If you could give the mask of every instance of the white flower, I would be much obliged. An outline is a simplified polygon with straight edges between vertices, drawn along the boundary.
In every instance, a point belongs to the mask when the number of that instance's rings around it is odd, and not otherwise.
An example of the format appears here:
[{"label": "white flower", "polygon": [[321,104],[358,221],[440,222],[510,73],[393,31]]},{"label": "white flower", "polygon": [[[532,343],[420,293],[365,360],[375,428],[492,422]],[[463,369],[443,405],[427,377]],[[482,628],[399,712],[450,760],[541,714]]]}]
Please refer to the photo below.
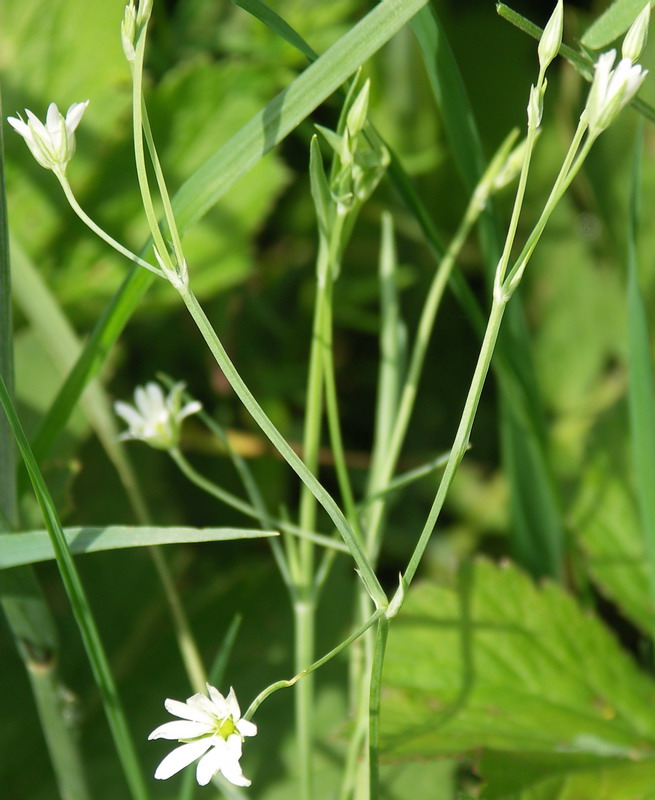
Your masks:
[{"label": "white flower", "polygon": [[45,126],[29,109],[24,110],[27,116],[27,123],[20,117],[8,117],[8,122],[25,140],[29,148],[36,159],[44,168],[53,170],[57,174],[63,174],[75,151],[75,137],[74,132],[80,121],[89,101],[71,104],[64,119],[55,103],[51,103],[48,108]]},{"label": "white flower", "polygon": [[116,413],[129,425],[128,430],[120,435],[120,440],[142,440],[154,448],[166,450],[178,446],[182,420],[190,415],[199,412],[203,406],[197,400],[182,405],[182,394],[186,385],[181,382],[175,384],[166,397],[160,385],[150,381],[145,387],[137,387],[134,394],[135,407],[119,400],[114,406]]},{"label": "white flower", "polygon": [[241,718],[240,708],[233,689],[225,697],[215,688],[207,683],[208,697],[199,693],[187,699],[185,703],[167,698],[164,704],[167,711],[181,719],[158,726],[149,736],[150,740],[160,738],[179,741],[183,744],[167,755],[156,769],[154,777],[158,779],[167,779],[197,759],[196,778],[200,785],[206,785],[219,770],[226,779],[238,786],[249,786],[252,782],[244,777],[239,763],[242,753],[243,738],[257,735],[257,726],[251,722]]},{"label": "white flower", "polygon": [[596,63],[594,78],[585,109],[581,116],[582,121],[587,123],[592,133],[596,135],[605,130],[623,108],[633,98],[648,73],[638,64],[633,64],[630,58],[622,58],[615,69],[612,69],[616,55],[616,50],[611,50],[601,55]]}]

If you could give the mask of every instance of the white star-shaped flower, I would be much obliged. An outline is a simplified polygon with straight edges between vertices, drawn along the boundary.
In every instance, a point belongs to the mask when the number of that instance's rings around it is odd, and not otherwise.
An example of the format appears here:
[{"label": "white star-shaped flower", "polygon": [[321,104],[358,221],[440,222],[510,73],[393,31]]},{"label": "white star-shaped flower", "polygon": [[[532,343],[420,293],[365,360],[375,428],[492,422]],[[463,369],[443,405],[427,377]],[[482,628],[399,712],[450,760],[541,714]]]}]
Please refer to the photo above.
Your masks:
[{"label": "white star-shaped flower", "polygon": [[646,76],[648,71],[643,69],[639,64],[634,64],[630,58],[622,58],[616,67],[612,69],[616,56],[616,50],[610,50],[600,56],[595,66],[594,78],[585,109],[581,116],[582,121],[587,123],[595,135],[605,130],[627,103],[631,100],[638,90]]},{"label": "white star-shaped flower", "polygon": [[156,769],[154,777],[158,779],[167,779],[198,759],[196,778],[199,785],[207,785],[217,772],[221,772],[226,779],[238,786],[248,787],[252,782],[244,777],[239,761],[242,754],[242,743],[245,737],[255,736],[258,728],[251,722],[241,718],[240,708],[233,689],[225,697],[214,687],[207,684],[208,697],[198,692],[184,702],[168,699],[164,702],[165,707],[171,714],[180,718],[157,727],[147,738],[175,740],[183,743],[166,756]]},{"label": "white star-shaped flower", "polygon": [[182,420],[190,415],[199,412],[203,406],[197,401],[191,401],[182,406],[182,396],[185,386],[182,382],[176,383],[166,397],[159,383],[150,382],[144,387],[137,387],[134,394],[135,406],[119,401],[114,404],[115,411],[129,426],[127,430],[119,436],[120,440],[142,440],[154,448],[166,450],[178,446]]},{"label": "white star-shaped flower", "polygon": [[63,175],[75,151],[75,131],[80,122],[89,101],[71,104],[64,119],[55,103],[51,103],[48,108],[45,125],[30,110],[26,109],[27,123],[20,117],[8,117],[8,122],[24,139],[33,155],[41,166],[58,174]]}]

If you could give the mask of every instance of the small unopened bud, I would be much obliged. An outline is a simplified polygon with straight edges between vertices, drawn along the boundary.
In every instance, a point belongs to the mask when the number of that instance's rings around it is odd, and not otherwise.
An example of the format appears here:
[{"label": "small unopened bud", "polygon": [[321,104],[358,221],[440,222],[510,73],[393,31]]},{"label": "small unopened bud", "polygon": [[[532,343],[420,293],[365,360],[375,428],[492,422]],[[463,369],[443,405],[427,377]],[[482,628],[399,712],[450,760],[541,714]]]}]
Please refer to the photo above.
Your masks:
[{"label": "small unopened bud", "polygon": [[137,26],[135,5],[133,0],[125,7],[124,17],[121,23],[121,38],[123,50],[126,58],[128,62],[133,62],[135,58],[135,45]]},{"label": "small unopened bud", "polygon": [[622,47],[622,56],[631,60],[633,64],[637,62],[646,43],[647,36],[650,17],[650,3],[647,3],[633,23],[625,36]]},{"label": "small unopened bud", "polygon": [[535,86],[531,86],[529,102],[527,107],[528,117],[528,127],[532,129],[538,129],[541,123],[543,108],[543,96],[545,92],[547,82],[545,78],[540,88]]},{"label": "small unopened bud", "polygon": [[362,131],[366,124],[368,107],[370,80],[367,80],[357,96],[348,112],[346,120],[346,127],[353,141],[358,134]]},{"label": "small unopened bud", "polygon": [[563,19],[563,0],[557,0],[556,6],[544,30],[538,46],[538,54],[541,72],[543,72],[555,57],[559,50],[562,41]]},{"label": "small unopened bud", "polygon": [[138,6],[137,19],[137,23],[140,25],[148,21],[152,12],[153,0],[139,0]]}]

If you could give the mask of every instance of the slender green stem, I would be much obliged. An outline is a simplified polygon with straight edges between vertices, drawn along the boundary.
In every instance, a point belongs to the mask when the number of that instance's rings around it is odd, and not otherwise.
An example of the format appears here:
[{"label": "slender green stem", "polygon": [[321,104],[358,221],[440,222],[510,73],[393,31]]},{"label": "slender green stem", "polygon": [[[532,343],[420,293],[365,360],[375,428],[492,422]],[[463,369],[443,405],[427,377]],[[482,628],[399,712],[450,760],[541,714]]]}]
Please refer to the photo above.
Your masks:
[{"label": "slender green stem", "polygon": [[164,555],[160,547],[151,547],[149,550],[164,591],[170,610],[178,645],[190,683],[195,692],[204,692],[207,680],[207,674],[188,621],[187,617]]},{"label": "slender green stem", "polygon": [[160,277],[164,277],[163,273],[157,268],[145,261],[115,240],[94,222],[81,207],[75,197],[68,181],[64,175],[57,174],[61,185],[67,199],[72,209],[83,222],[97,235],[114,249],[130,260]]},{"label": "slender green stem", "polygon": [[[300,797],[306,800],[313,800],[313,748],[314,732],[313,728],[314,712],[314,687],[313,676],[305,668],[313,662],[315,648],[315,613],[316,609],[315,592],[313,586],[302,585],[294,587],[296,598],[293,603],[294,621],[294,661],[298,672],[305,670],[306,674],[305,680],[299,681],[295,687],[295,717],[300,783]],[[310,581],[314,576],[309,576]]]},{"label": "slender green stem", "polygon": [[168,452],[184,475],[196,486],[217,499],[244,514],[261,522],[266,521],[266,527],[279,529],[290,533],[302,539],[307,539],[328,548],[342,552],[349,552],[345,544],[330,537],[311,531],[306,531],[299,527],[278,518],[272,517],[242,500],[235,495],[221,488],[195,470],[178,448],[171,448]]},{"label": "slender green stem", "polygon": [[[390,441],[384,444],[385,450],[376,479],[369,487],[367,494],[375,494],[384,490],[390,480],[396,465],[405,438],[418,390],[419,381],[438,310],[447,284],[459,252],[479,216],[481,210],[477,201],[470,204],[434,276],[422,310],[407,374],[401,395]],[[384,498],[370,506],[366,524],[367,536],[367,551],[375,564],[381,541],[381,531],[385,505]]]},{"label": "slender green stem", "polygon": [[281,689],[290,687],[327,663],[345,648],[361,636],[385,614],[385,608],[378,608],[368,620],[338,645],[308,667],[288,680],[281,680],[272,684],[262,691],[252,702],[242,718],[249,720],[265,700],[275,692]]},{"label": "slender green stem", "polygon": [[367,556],[345,517],[332,497],[309,470],[267,416],[250,391],[239,374],[197,300],[189,288],[181,286],[178,291],[214,357],[237,395],[265,434],[302,481],[307,484],[329,516],[345,542],[357,566],[368,592],[378,607],[387,607],[387,599]]},{"label": "slender green stem", "polygon": [[151,160],[153,166],[162,203],[165,217],[172,240],[174,250],[177,260],[180,264],[184,262],[184,256],[180,237],[165,179],[154,141],[147,111],[144,100],[142,99],[142,120],[143,131]]},{"label": "slender green stem", "polygon": [[[517,189],[514,200],[511,216],[503,249],[496,272],[498,280],[501,284],[504,279],[514,243],[523,204],[530,164],[538,130],[536,126],[528,125],[528,130],[525,151]],[[543,85],[544,73],[541,69],[534,92],[539,93]]]},{"label": "slender green stem", "polygon": [[494,298],[480,353],[448,462],[438,488],[436,496],[417,544],[403,574],[403,581],[407,586],[411,583],[430,538],[457,469],[468,447],[469,438],[478,404],[489,368],[495,345],[506,306],[506,301]]},{"label": "slender green stem", "polygon": [[45,524],[51,537],[57,563],[96,681],[102,696],[104,708],[130,791],[134,800],[146,800],[148,795],[141,772],[136,752],[104,649],[84,590],[71,555],[51,498],[33,455],[26,436],[10,400],[4,381],[0,377],[0,402],[9,421],[35,492]]},{"label": "slender green stem", "polygon": [[389,620],[383,615],[378,621],[377,625],[374,651],[370,682],[369,727],[369,773],[370,787],[369,800],[378,800],[380,787],[379,776],[379,731],[382,672],[388,636]]},{"label": "slender green stem", "polygon": [[348,469],[342,437],[334,368],[332,341],[332,312],[330,299],[323,320],[323,327],[321,339],[323,347],[324,379],[326,410],[330,440],[338,482],[346,515],[356,535],[363,542],[363,534],[360,527],[358,513]]},{"label": "slender green stem", "polygon": [[495,283],[496,287],[504,286],[504,290],[510,289],[517,275],[519,275],[525,267],[536,246],[555,207],[579,170],[588,154],[594,140],[588,137],[581,149],[582,139],[587,129],[586,124],[580,121],[562,166],[541,214],[529,237],[506,278],[498,273]]},{"label": "slender green stem", "polygon": [[169,254],[159,226],[158,219],[152,200],[147,173],[143,141],[143,99],[142,82],[147,26],[144,24],[135,47],[135,58],[131,64],[132,82],[132,97],[133,135],[137,176],[144,210],[155,248],[167,267],[171,267]]}]

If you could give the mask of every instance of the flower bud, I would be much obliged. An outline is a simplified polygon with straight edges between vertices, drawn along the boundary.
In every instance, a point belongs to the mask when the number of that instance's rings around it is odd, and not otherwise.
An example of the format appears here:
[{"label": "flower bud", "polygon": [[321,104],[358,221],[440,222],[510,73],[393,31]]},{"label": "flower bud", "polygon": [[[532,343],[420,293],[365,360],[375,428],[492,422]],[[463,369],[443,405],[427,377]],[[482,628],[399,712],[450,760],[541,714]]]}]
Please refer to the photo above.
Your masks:
[{"label": "flower bud", "polygon": [[555,57],[559,50],[562,41],[563,19],[563,0],[557,0],[556,6],[544,30],[538,46],[538,54],[541,72],[543,72]]},{"label": "flower bud", "polygon": [[628,31],[624,39],[622,47],[622,57],[630,60],[633,64],[637,62],[645,45],[647,37],[650,15],[650,3],[647,4],[635,20]]},{"label": "flower bud", "polygon": [[348,112],[346,120],[346,127],[353,140],[364,128],[366,124],[368,107],[370,80],[367,80],[352,104]]},{"label": "flower bud", "polygon": [[528,115],[528,127],[532,129],[538,129],[541,123],[543,108],[543,96],[545,92],[547,82],[545,78],[540,89],[532,84],[531,88],[529,101],[527,109]]},{"label": "flower bud", "polygon": [[121,23],[121,37],[124,54],[128,62],[133,62],[135,58],[135,49],[136,33],[137,29],[136,12],[134,0],[132,0],[125,8],[124,17]]}]

